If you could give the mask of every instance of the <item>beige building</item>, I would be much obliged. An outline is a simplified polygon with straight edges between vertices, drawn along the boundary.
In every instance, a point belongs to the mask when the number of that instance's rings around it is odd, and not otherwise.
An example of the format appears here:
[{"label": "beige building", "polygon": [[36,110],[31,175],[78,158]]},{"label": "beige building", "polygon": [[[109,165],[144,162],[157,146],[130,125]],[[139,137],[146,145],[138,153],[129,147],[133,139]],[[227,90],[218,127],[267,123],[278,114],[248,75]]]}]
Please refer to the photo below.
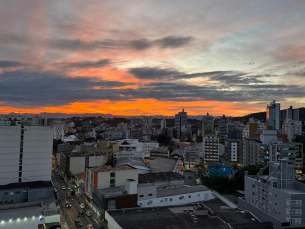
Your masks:
[{"label": "beige building", "polygon": [[110,141],[100,141],[97,143],[97,147],[87,148],[87,153],[90,154],[96,154],[98,153],[105,154],[106,156],[110,156],[114,153],[119,151],[119,147],[118,143],[111,144]]}]

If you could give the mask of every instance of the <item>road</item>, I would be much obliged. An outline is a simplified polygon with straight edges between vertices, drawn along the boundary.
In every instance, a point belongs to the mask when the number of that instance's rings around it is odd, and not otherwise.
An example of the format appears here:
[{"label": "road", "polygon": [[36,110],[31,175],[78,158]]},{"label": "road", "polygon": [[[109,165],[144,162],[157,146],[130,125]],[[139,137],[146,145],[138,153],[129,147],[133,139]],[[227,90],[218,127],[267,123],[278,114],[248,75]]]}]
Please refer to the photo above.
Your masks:
[{"label": "road", "polygon": [[[92,224],[94,228],[94,229],[98,229],[98,227],[105,224],[100,221],[97,217],[97,216],[93,211],[87,204],[85,201],[80,201],[78,197],[77,196],[73,196],[70,198],[66,198],[66,195],[68,191],[67,188],[68,187],[67,183],[63,180],[61,180],[55,171],[52,171],[52,180],[53,184],[56,188],[61,199],[59,203],[61,209],[64,217],[69,228],[70,229],[77,229],[75,225],[75,219],[77,219],[78,214],[80,210],[83,210],[83,212],[90,210],[92,214],[92,216],[91,217],[83,216],[78,218],[81,220],[83,226],[78,228],[86,228],[87,224]],[[66,200],[70,202],[71,204],[71,208],[66,208],[65,205]],[[85,205],[85,209],[81,209],[79,206],[79,203],[84,203]],[[62,190],[62,186],[66,186],[66,190]]]}]

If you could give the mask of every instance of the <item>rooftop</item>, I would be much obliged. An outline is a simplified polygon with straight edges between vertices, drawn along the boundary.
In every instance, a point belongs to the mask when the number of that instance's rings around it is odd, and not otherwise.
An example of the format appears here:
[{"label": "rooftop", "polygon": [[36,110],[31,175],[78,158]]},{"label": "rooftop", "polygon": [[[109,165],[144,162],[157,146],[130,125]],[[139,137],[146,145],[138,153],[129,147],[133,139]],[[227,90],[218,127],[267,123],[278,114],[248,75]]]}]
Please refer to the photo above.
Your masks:
[{"label": "rooftop", "polygon": [[141,183],[137,185],[138,188],[145,187],[150,187],[155,185],[152,183]]},{"label": "rooftop", "polygon": [[184,176],[180,175],[182,174],[171,172],[158,172],[160,173],[155,173],[139,174],[139,183],[141,183],[154,182],[159,180],[174,179],[179,179],[184,180]]},{"label": "rooftop", "polygon": [[114,167],[113,167],[109,165],[105,165],[105,166],[91,168],[87,168],[91,171],[95,173],[98,172],[102,172],[119,171],[129,170],[133,170],[136,169],[126,165],[117,165]]},{"label": "rooftop", "polygon": [[170,172],[174,170],[178,162],[178,159],[176,158],[164,158],[158,157],[153,160],[150,160],[149,165],[150,163],[150,168],[152,173],[165,172]]},{"label": "rooftop", "polygon": [[5,185],[0,185],[0,190],[7,189],[27,188],[32,189],[38,188],[53,187],[51,181],[32,181],[34,182],[29,182],[13,183]]},{"label": "rooftop", "polygon": [[147,208],[143,209],[138,208],[136,209],[125,209],[123,214],[123,210],[119,210],[107,211],[120,226],[125,229],[134,229],[138,228],[145,229],[199,229],[205,228],[210,229],[214,228],[221,229],[230,228],[226,225],[224,225],[218,218],[211,219],[206,215],[195,215],[199,222],[195,223],[190,216],[183,211],[189,208],[192,210],[198,206],[194,204],[195,205],[189,205],[170,207]]},{"label": "rooftop", "polygon": [[181,188],[170,189],[162,190],[158,190],[157,193],[157,197],[163,197],[177,195],[192,193],[197,192],[206,191],[210,190],[210,189],[203,185],[198,185],[194,186],[185,186]]}]

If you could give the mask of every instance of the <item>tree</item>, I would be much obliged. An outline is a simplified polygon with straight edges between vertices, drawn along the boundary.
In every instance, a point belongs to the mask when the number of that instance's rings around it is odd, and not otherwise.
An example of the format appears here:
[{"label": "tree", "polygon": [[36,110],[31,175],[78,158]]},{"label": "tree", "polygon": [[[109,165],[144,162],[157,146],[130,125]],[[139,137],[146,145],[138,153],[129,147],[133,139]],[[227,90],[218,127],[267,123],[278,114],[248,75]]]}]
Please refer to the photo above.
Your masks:
[{"label": "tree", "polygon": [[72,175],[71,171],[67,171],[66,174],[67,181],[70,181],[72,176]]},{"label": "tree", "polygon": [[106,165],[112,165],[110,166],[115,167],[117,163],[117,159],[112,155],[112,157],[108,159],[108,162],[107,160]]},{"label": "tree", "polygon": [[197,143],[202,143],[203,142],[203,138],[200,134],[198,137],[197,135],[197,141],[196,139]]}]

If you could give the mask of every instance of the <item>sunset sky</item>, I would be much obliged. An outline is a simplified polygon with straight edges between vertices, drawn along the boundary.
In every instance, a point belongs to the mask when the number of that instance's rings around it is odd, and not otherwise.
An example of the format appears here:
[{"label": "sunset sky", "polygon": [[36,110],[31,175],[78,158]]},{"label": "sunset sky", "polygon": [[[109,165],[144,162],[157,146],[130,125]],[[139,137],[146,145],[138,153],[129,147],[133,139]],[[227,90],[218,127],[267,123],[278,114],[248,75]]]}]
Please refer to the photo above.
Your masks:
[{"label": "sunset sky", "polygon": [[67,113],[100,113],[118,115],[161,115],[172,116],[183,108],[191,115],[202,115],[208,112],[213,115],[221,115],[240,116],[254,112],[264,111],[267,103],[274,99],[281,103],[281,108],[305,106],[305,1],[227,0],[194,0],[190,1],[180,0],[96,0],[28,1],[12,0],[0,2],[0,114],[13,112],[26,113],[54,112]]}]

